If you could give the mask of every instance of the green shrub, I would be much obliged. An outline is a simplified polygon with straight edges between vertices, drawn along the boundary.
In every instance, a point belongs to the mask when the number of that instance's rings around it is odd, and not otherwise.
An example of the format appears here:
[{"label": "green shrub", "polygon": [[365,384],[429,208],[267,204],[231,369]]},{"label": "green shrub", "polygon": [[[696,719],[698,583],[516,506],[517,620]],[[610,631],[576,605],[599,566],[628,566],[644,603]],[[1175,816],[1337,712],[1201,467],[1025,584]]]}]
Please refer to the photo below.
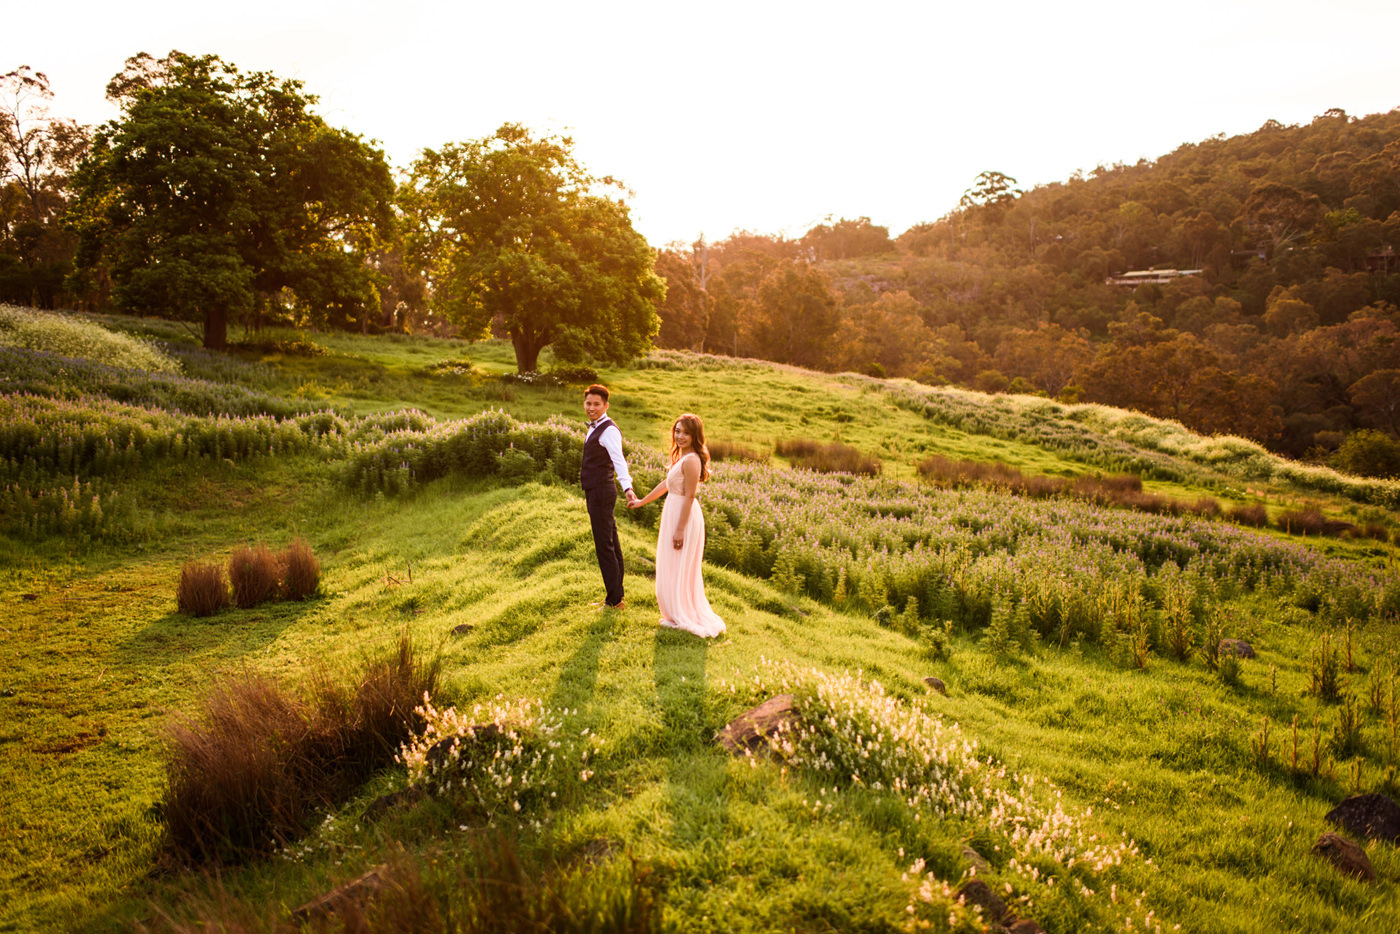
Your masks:
[{"label": "green shrub", "polygon": [[1334,756],[1339,759],[1351,758],[1362,750],[1362,727],[1360,711],[1355,695],[1348,691],[1343,694],[1338,711],[1338,720],[1332,738],[1332,748]]},{"label": "green shrub", "polygon": [[1222,683],[1230,687],[1236,687],[1240,686],[1243,663],[1240,658],[1233,652],[1227,651],[1218,656],[1218,674]]},{"label": "green shrub", "polygon": [[1348,434],[1338,449],[1329,459],[1330,463],[1338,469],[1357,476],[1380,478],[1400,478],[1400,441],[1383,432],[1370,429],[1363,429]]},{"label": "green shrub", "polygon": [[1332,645],[1331,634],[1325,633],[1320,637],[1317,647],[1310,655],[1309,672],[1310,676],[1309,693],[1323,700],[1332,701],[1338,699],[1340,692],[1340,663],[1337,652]]}]

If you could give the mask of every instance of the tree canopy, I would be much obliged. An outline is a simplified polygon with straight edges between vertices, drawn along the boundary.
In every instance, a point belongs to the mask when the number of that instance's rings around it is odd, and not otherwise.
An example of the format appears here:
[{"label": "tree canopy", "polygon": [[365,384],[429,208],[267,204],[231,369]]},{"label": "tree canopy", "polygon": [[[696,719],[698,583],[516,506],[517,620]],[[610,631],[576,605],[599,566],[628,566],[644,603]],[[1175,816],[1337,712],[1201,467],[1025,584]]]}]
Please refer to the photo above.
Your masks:
[{"label": "tree canopy", "polygon": [[52,117],[48,105],[53,97],[47,76],[24,65],[0,77],[0,300],[49,308],[57,306],[70,267],[74,239],[61,225],[69,196],[68,183],[72,170],[88,144],[88,131],[70,120]]},{"label": "tree canopy", "polygon": [[[984,171],[944,217],[912,227],[887,246],[867,219],[819,224],[798,240],[742,233],[706,246],[706,286],[697,277],[693,251],[673,247],[658,267],[687,300],[663,309],[662,345],[818,362],[814,365],[993,389],[1015,389],[1136,408],[1204,431],[1244,434],[1292,456],[1321,456],[1349,433],[1369,428],[1396,435],[1394,371],[1400,300],[1400,111],[1358,118],[1330,110],[1303,127],[1268,122],[1254,133],[1187,144],[1157,160],[1108,167],[1023,191],[1004,172]],[[774,337],[772,314],[811,315],[812,304],[763,305],[759,283],[785,281],[794,295],[823,281],[841,323],[836,337],[798,356]],[[684,316],[685,327],[676,327],[667,315]]]},{"label": "tree canopy", "polygon": [[541,350],[553,344],[560,357],[622,362],[647,351],[660,326],[655,307],[665,298],[665,284],[654,272],[655,254],[632,226],[626,204],[601,192],[617,183],[591,176],[573,157],[571,139],[551,136],[537,138],[520,125],[506,124],[490,137],[423,151],[399,197],[409,224],[409,253],[426,273],[434,304],[472,336],[485,335],[493,325],[512,339],[520,372],[536,371]]},{"label": "tree canopy", "polygon": [[202,320],[206,347],[224,347],[229,319],[239,316],[259,317],[269,306],[291,304],[307,319],[342,325],[379,310],[374,276],[363,257],[392,227],[393,182],[383,154],[351,133],[332,128],[311,111],[317,99],[303,91],[300,82],[261,72],[245,74],[216,56],[193,57],[175,51],[159,61],[144,53],[133,57],[108,86],[108,96],[121,107],[121,117],[101,127],[77,175],[78,198],[72,214],[80,235],[78,262],[90,291],[110,287],[112,304],[125,311]]}]

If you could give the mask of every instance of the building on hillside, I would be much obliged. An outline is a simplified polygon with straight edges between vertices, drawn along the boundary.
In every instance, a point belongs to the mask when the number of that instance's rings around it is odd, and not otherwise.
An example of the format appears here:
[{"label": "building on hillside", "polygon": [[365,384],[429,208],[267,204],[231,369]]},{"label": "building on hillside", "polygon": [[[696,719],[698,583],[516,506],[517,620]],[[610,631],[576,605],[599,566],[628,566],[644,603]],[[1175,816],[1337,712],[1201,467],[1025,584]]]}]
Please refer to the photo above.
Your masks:
[{"label": "building on hillside", "polygon": [[1379,273],[1383,275],[1389,275],[1394,268],[1400,267],[1397,255],[1393,246],[1388,244],[1383,249],[1368,254],[1365,261],[1367,270],[1372,273]]},{"label": "building on hillside", "polygon": [[1136,286],[1144,284],[1165,284],[1177,279],[1201,274],[1204,269],[1152,269],[1125,272],[1107,277],[1105,281],[1107,285],[1117,285]]}]

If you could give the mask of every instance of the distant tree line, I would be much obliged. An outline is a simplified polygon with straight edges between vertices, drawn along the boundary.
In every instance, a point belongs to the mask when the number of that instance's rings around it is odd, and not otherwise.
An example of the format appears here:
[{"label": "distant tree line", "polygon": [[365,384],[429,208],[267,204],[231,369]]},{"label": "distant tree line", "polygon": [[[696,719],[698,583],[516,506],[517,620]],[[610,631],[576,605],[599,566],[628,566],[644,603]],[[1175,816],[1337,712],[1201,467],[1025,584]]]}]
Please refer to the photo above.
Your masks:
[{"label": "distant tree line", "polygon": [[572,142],[507,124],[488,137],[428,149],[396,180],[380,149],[323,121],[302,84],[264,72],[244,73],[218,56],[135,55],[106,88],[121,116],[94,130],[51,115],[48,78],[26,66],[0,78],[0,300],[40,307],[107,308],[187,319],[210,347],[223,346],[231,323],[252,331],[267,324],[500,336],[512,340],[521,371],[537,369],[545,347],[563,362],[624,361],[657,344],[801,365],[1120,405],[1175,419],[1200,432],[1247,435],[1289,455],[1342,458],[1354,469],[1400,474],[1400,110],[1358,119],[1333,109],[1301,127],[1268,122],[1255,133],[1188,144],[1157,160],[1109,167],[1024,191],[1004,172],[984,171],[950,213],[895,237],[868,218],[827,220],[797,239],[751,233],[652,250],[634,229],[616,181],[591,175],[572,155]]},{"label": "distant tree line", "polygon": [[[1202,432],[1243,434],[1293,456],[1342,454],[1352,468],[1400,475],[1400,210],[1400,115],[1399,111],[1359,119],[1332,110],[1303,127],[1268,123],[1255,133],[1186,145],[1154,162],[1117,165],[1023,192],[1004,173],[983,172],[951,213],[894,238],[867,218],[824,223],[797,239],[741,233],[716,243],[672,244],[657,259],[668,285],[659,340],[662,346],[757,357],[810,366],[1119,405],[1174,419]],[[1145,284],[1123,285],[1123,272],[1158,270]]]},{"label": "distant tree line", "polygon": [[473,338],[495,333],[513,341],[521,371],[534,370],[545,346],[571,361],[622,361],[646,352],[659,326],[655,308],[664,292],[650,247],[634,229],[613,180],[591,176],[574,160],[568,138],[542,137],[510,123],[483,139],[427,150],[397,182],[382,151],[355,134],[327,125],[301,83],[266,72],[245,73],[214,55],[191,56],[174,50],[164,57],[133,55],[105,89],[121,116],[93,130],[50,116],[48,78],[26,66],[0,77],[0,300],[42,307],[101,308],[187,320],[209,348],[224,348],[231,323],[252,331],[271,324],[381,331],[445,329]]}]

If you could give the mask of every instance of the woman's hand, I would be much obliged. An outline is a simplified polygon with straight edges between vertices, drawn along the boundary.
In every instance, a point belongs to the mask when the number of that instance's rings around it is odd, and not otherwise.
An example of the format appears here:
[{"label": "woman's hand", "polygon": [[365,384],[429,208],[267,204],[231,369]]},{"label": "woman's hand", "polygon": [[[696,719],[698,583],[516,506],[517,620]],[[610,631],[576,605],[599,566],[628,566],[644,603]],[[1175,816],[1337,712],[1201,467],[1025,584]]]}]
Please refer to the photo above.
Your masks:
[{"label": "woman's hand", "polygon": [[678,529],[674,535],[673,540],[673,547],[678,550],[683,547],[684,535],[684,530]]}]

